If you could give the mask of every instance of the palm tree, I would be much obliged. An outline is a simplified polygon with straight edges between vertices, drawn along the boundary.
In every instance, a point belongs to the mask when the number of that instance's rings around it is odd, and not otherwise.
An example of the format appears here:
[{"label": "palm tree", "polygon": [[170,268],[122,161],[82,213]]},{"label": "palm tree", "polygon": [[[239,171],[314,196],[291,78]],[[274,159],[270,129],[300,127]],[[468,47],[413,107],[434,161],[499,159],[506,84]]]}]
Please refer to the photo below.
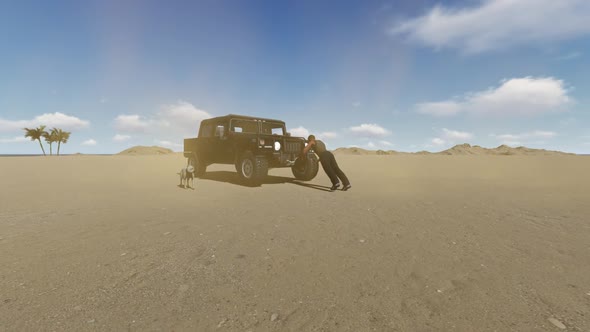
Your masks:
[{"label": "palm tree", "polygon": [[52,143],[57,142],[57,130],[58,129],[54,128],[49,132],[44,132],[46,133],[42,136],[46,139],[44,140],[49,144],[50,150],[50,155],[52,155]]},{"label": "palm tree", "polygon": [[67,132],[62,130],[63,129],[58,129],[56,130],[57,134],[57,138],[58,146],[57,154],[59,157],[60,147],[61,143],[67,143],[68,139],[69,140],[71,132]]},{"label": "palm tree", "polygon": [[45,151],[41,142],[40,138],[45,136],[47,133],[45,130],[45,126],[43,125],[36,128],[31,129],[27,128],[24,128],[25,132],[25,137],[30,137],[32,142],[36,140],[40,142],[39,143],[42,149],[44,156],[46,155]]}]

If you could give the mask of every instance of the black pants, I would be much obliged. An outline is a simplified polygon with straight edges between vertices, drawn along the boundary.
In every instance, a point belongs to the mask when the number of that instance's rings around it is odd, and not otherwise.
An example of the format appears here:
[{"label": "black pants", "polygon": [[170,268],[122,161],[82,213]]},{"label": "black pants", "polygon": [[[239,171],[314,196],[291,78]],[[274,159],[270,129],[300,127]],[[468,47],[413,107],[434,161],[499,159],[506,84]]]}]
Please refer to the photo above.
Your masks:
[{"label": "black pants", "polygon": [[349,180],[344,173],[339,167],[337,163],[333,154],[329,151],[325,151],[319,155],[322,166],[325,172],[330,179],[333,185],[340,182],[339,179],[341,180],[344,186],[346,186],[350,184]]}]

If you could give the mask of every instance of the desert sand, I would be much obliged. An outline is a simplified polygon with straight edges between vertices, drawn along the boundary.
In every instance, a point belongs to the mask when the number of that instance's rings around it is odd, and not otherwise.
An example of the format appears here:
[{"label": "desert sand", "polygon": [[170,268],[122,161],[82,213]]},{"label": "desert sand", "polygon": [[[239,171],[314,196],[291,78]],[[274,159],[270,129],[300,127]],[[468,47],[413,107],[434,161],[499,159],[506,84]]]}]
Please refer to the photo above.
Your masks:
[{"label": "desert sand", "polygon": [[186,161],[180,154],[124,156],[0,157],[0,331],[485,331],[590,331],[590,157],[577,156],[409,155],[337,155],[337,159],[353,183],[351,191],[326,192],[329,182],[322,170],[311,183],[294,183],[289,169],[271,169],[269,180],[259,187],[242,187],[232,166],[211,166],[205,178],[195,180],[195,190],[179,188],[178,172]]}]

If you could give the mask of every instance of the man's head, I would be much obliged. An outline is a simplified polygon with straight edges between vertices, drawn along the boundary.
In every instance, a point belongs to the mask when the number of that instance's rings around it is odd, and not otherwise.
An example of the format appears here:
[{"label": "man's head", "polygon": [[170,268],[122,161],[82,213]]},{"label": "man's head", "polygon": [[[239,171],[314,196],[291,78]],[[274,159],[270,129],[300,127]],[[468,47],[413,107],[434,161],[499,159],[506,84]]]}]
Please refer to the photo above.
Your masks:
[{"label": "man's head", "polygon": [[316,140],[314,139],[316,139],[314,135],[309,135],[308,137],[308,141],[311,142]]}]

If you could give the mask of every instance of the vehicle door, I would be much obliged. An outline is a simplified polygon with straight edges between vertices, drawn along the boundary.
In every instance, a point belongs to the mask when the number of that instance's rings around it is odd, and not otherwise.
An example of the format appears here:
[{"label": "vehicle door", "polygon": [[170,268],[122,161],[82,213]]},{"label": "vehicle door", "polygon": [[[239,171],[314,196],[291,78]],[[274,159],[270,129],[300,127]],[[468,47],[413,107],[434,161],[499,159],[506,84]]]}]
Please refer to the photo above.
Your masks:
[{"label": "vehicle door", "polygon": [[226,140],[226,127],[223,121],[212,122],[212,135],[209,141],[209,154],[212,163],[221,163],[223,159],[223,147]]}]

